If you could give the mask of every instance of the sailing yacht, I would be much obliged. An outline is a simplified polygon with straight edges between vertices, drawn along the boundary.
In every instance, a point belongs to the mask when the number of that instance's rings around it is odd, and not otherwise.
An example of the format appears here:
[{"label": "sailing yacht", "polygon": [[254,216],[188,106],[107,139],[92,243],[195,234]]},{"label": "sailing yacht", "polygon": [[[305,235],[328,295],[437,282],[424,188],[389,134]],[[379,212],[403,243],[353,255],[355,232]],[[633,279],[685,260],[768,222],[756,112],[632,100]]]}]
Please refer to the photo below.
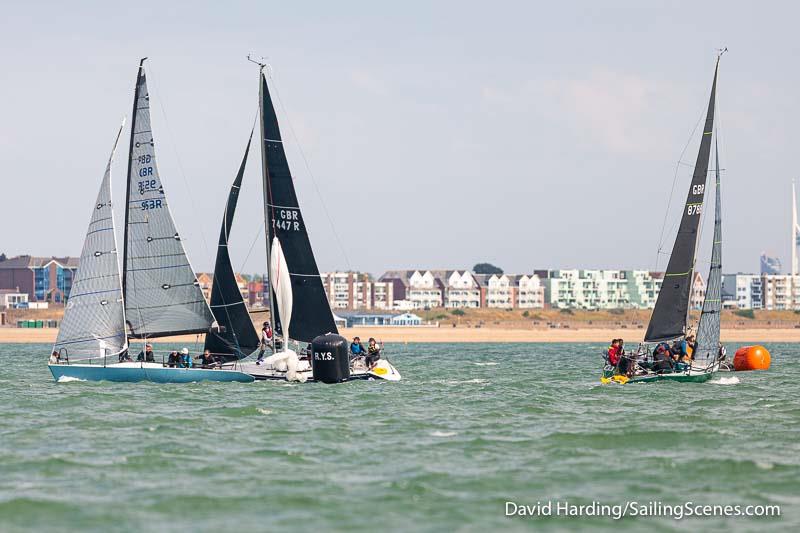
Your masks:
[{"label": "sailing yacht", "polygon": [[[644,339],[635,353],[627,356],[632,366],[632,372],[620,373],[618,367],[606,360],[601,379],[603,383],[651,382],[664,380],[686,382],[706,382],[720,368],[720,323],[721,301],[722,235],[721,187],[718,148],[714,134],[715,103],[718,71],[722,50],[717,57],[709,102],[699,150],[685,205],[681,206],[682,213],[679,227],[662,284]],[[695,348],[690,363],[676,363],[671,370],[658,370],[650,357],[651,345],[686,339],[689,333],[689,307],[691,286],[695,271],[696,251],[704,202],[712,138],[715,142],[715,204],[713,240],[707,287],[697,331]]]},{"label": "sailing yacht", "polygon": [[[263,197],[268,277],[271,285],[270,322],[274,334],[270,348],[273,353],[263,361],[239,361],[254,352],[258,338],[236,284],[227,245],[250,143],[249,139],[245,155],[231,189],[223,220],[214,275],[211,308],[220,322],[220,332],[206,335],[206,348],[233,366],[259,380],[322,381],[321,368],[329,364],[339,364],[331,358],[330,343],[346,346],[346,341],[340,337],[322,282],[293,183],[276,114],[264,70],[265,65],[259,62],[259,101]],[[363,379],[401,380],[400,373],[385,357],[370,365],[362,357],[350,359],[346,352],[335,356],[342,358],[343,373],[336,373],[335,382]],[[317,343],[328,343],[327,348],[316,350]]]},{"label": "sailing yacht", "polygon": [[134,97],[128,162],[122,271],[119,264],[110,184],[112,160],[123,125],[119,130],[103,178],[86,236],[76,276],[49,364],[52,375],[57,381],[66,379],[122,381],[189,382],[206,380],[252,382],[252,376],[231,368],[171,368],[166,361],[131,361],[128,352],[130,339],[141,339],[143,343],[156,338],[175,335],[208,332],[218,328],[211,310],[203,295],[171,215],[156,163],[155,145],[150,117],[150,100],[144,68],[145,58],[140,61]]}]

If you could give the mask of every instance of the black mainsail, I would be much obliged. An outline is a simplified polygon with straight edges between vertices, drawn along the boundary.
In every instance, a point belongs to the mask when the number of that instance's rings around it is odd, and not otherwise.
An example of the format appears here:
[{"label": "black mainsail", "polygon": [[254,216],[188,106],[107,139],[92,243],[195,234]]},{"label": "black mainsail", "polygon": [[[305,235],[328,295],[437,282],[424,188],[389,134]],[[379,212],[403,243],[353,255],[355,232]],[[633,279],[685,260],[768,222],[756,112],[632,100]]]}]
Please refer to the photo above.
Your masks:
[{"label": "black mainsail", "polygon": [[[293,303],[289,325],[290,331],[282,331],[284,337],[303,342],[309,342],[319,335],[331,332],[338,333],[313,253],[304,221],[300,210],[275,111],[266,79],[262,72],[261,79],[262,147],[263,177],[265,192],[265,212],[267,223],[267,243],[269,256],[271,243],[275,238],[279,241],[290,277]],[[281,333],[281,322],[277,312],[276,291],[271,290],[273,303],[272,308],[276,332]],[[276,275],[270,271],[270,276]]]},{"label": "black mainsail", "polygon": [[716,88],[719,59],[716,64],[708,107],[699,150],[683,214],[654,310],[645,337],[645,342],[656,342],[678,338],[685,334],[694,269],[696,249],[708,170],[714,121]]},{"label": "black mainsail", "polygon": [[716,359],[719,351],[720,331],[721,293],[722,277],[721,273],[722,263],[722,224],[720,172],[718,147],[715,142],[715,210],[713,244],[706,292],[697,332],[696,346],[693,357],[695,360],[708,362]]},{"label": "black mainsail", "polygon": [[133,105],[126,200],[124,257],[122,282],[129,336],[135,338],[158,337],[178,334],[207,332],[214,320],[189,261],[171,215],[156,164],[150,112],[150,101],[143,64],[146,58],[140,61]]},{"label": "black mainsail", "polygon": [[244,358],[251,354],[259,345],[259,338],[237,284],[228,249],[228,243],[252,138],[251,132],[241,164],[230,190],[223,218],[218,244],[211,294],[211,308],[221,327],[219,332],[209,332],[205,338],[205,349],[227,362]]}]

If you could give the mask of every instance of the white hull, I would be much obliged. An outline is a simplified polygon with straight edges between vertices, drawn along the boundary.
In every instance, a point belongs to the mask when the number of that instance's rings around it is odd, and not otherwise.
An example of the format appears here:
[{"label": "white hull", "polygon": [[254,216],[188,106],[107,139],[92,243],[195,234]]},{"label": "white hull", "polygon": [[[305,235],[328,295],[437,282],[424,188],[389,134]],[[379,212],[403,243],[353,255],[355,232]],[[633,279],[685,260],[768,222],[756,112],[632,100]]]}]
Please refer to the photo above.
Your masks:
[{"label": "white hull", "polygon": [[[381,358],[372,369],[367,369],[360,361],[356,361],[351,367],[350,376],[347,381],[377,379],[391,381],[401,381],[401,376],[395,367],[385,360]],[[257,380],[272,380],[287,381],[287,372],[275,369],[270,365],[247,361],[236,363],[235,369],[250,375]],[[308,360],[300,360],[298,365],[297,372],[300,381],[314,381],[311,366]]]}]

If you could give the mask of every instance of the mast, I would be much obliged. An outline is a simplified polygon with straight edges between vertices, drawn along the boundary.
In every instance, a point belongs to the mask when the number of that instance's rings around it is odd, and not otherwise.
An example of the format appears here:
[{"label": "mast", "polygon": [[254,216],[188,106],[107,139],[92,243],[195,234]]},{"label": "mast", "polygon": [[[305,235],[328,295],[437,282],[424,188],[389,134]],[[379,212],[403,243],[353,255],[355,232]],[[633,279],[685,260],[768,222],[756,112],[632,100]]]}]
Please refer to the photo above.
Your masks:
[{"label": "mast", "polygon": [[137,79],[132,107],[130,136],[126,180],[126,196],[124,226],[123,252],[122,273],[122,288],[123,300],[127,299],[127,261],[128,245],[129,211],[131,191],[131,177],[133,157],[134,139],[136,129],[137,104],[139,97],[140,80],[143,70],[143,64],[147,57],[143,57],[140,61],[137,73]]},{"label": "mast", "polygon": [[275,351],[276,335],[277,335],[273,299],[273,290],[271,286],[272,278],[272,273],[270,268],[271,258],[271,232],[269,231],[270,221],[268,190],[269,184],[269,176],[265,140],[265,127],[263,101],[264,93],[263,88],[264,84],[263,79],[263,72],[266,64],[253,60],[248,54],[248,60],[259,65],[259,107],[262,171],[264,223],[266,248],[266,258],[267,278],[265,287],[269,292],[269,306],[270,316],[269,320],[272,333],[272,350]]},{"label": "mast", "polygon": [[798,224],[796,202],[795,180],[792,180],[792,236],[791,271],[791,275],[794,276],[798,275],[798,260],[797,256],[798,236]]},{"label": "mast", "polygon": [[717,57],[711,91],[700,146],[680,224],[675,240],[659,294],[644,338],[645,342],[657,342],[678,338],[686,335],[686,329],[695,264],[697,243],[701,216],[703,209],[714,123],[716,88],[719,63],[723,50]]}]

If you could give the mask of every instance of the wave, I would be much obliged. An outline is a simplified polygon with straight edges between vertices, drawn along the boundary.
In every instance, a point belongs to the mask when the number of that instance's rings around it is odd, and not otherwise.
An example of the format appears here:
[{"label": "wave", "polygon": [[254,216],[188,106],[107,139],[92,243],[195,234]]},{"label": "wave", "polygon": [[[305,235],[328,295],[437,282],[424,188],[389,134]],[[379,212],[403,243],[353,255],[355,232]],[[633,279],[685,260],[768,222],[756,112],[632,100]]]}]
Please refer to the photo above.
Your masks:
[{"label": "wave", "polygon": [[74,377],[63,375],[58,379],[58,383],[77,382],[82,382],[86,381],[86,380]]},{"label": "wave", "polygon": [[436,437],[449,437],[456,436],[458,433],[454,431],[434,431],[430,433],[430,435]]},{"label": "wave", "polygon": [[495,366],[500,364],[496,362],[473,362],[472,364],[476,365],[477,366]]},{"label": "wave", "polygon": [[739,378],[735,377],[723,377],[710,381],[710,383],[725,385],[734,385],[740,383]]}]

